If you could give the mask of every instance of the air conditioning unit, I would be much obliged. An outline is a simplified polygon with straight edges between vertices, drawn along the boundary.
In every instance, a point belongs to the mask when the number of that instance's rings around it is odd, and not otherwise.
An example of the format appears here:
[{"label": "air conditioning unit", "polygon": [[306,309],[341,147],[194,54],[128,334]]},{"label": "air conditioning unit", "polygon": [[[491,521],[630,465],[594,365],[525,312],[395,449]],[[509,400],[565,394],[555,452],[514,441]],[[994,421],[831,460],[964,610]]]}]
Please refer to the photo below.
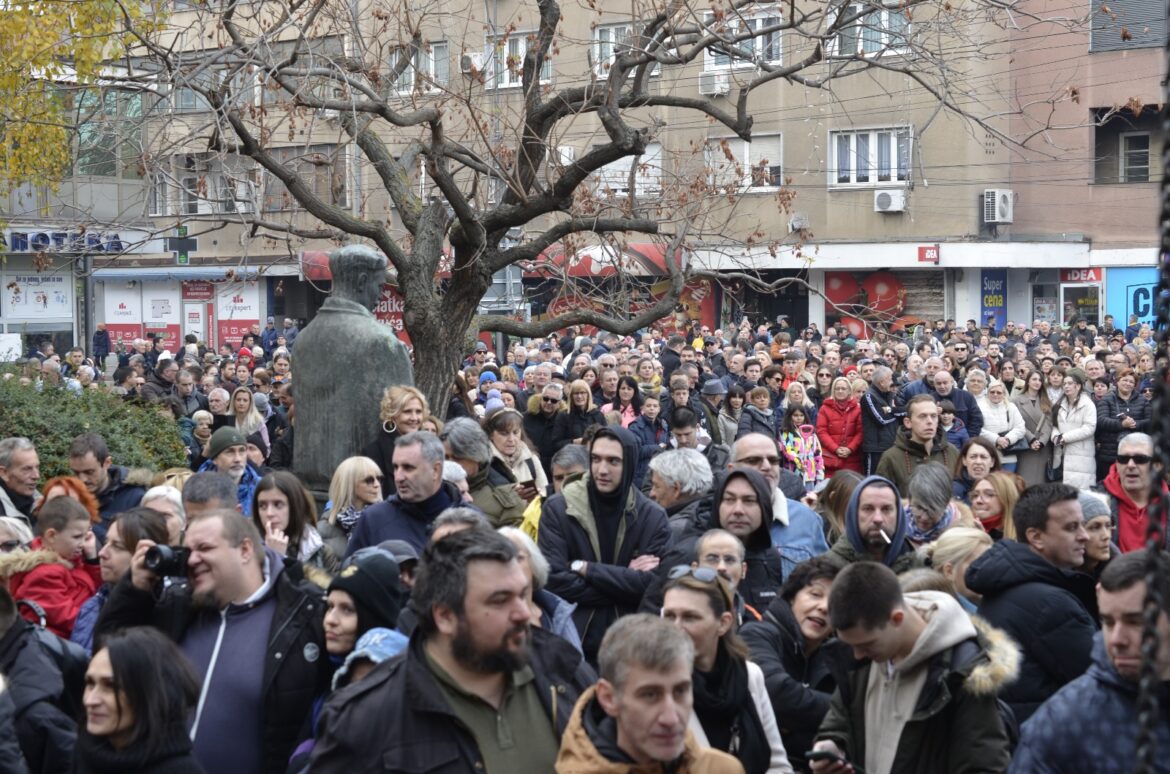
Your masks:
[{"label": "air conditioning unit", "polygon": [[983,199],[983,222],[987,224],[1012,224],[1014,215],[1014,192],[1010,189],[985,189]]},{"label": "air conditioning unit", "polygon": [[728,73],[727,72],[704,72],[700,74],[699,91],[701,95],[716,96],[725,95],[729,93],[730,89],[730,83]]},{"label": "air conditioning unit", "polygon": [[483,71],[484,67],[485,57],[482,52],[466,52],[461,55],[460,60],[460,70],[463,75],[476,75]]},{"label": "air conditioning unit", "polygon": [[887,189],[874,191],[874,196],[873,203],[875,212],[886,213],[903,213],[906,209],[906,191],[901,189]]}]

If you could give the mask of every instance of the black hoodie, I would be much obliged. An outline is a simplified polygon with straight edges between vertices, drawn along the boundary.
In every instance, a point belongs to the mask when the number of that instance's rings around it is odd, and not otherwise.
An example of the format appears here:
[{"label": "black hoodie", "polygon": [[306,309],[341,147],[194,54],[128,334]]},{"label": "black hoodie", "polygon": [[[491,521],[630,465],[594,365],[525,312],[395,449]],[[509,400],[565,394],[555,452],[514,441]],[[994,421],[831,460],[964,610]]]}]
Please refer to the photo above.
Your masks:
[{"label": "black hoodie", "polygon": [[772,505],[772,489],[765,478],[753,469],[738,467],[733,470],[717,484],[712,500],[713,525],[726,529],[720,516],[720,505],[728,483],[739,478],[747,480],[756,493],[762,511],[760,524],[744,541],[746,570],[737,590],[747,604],[761,616],[776,596],[783,581],[782,565],[779,554],[774,548],[770,533],[770,528],[773,520]]},{"label": "black hoodie", "polygon": [[590,508],[596,522],[602,562],[613,563],[613,553],[623,509],[634,483],[640,457],[640,444],[634,435],[624,428],[614,426],[604,428],[596,433],[590,446],[591,452],[598,439],[616,440],[621,446],[623,459],[622,476],[616,491],[608,494],[603,493],[598,490],[592,476],[587,478],[587,489]]}]

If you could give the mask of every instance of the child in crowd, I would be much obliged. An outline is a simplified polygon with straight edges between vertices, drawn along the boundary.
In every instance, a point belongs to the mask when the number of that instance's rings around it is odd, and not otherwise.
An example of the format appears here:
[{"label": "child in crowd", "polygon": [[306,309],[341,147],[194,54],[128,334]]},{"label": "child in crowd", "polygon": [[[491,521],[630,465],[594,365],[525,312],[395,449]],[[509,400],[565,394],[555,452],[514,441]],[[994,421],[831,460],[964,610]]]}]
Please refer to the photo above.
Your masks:
[{"label": "child in crowd", "polygon": [[780,440],[780,448],[784,459],[782,463],[785,467],[802,475],[806,491],[812,491],[825,477],[822,449],[814,426],[808,422],[807,414],[802,406],[796,405],[789,407],[782,420]]},{"label": "child in crowd", "polygon": [[[82,604],[95,594],[101,584],[101,578],[96,538],[91,528],[89,512],[78,502],[68,497],[58,497],[46,503],[39,513],[37,524],[38,537],[33,541],[28,552],[6,554],[0,558],[0,576],[6,578],[9,590],[16,601],[27,600],[34,602],[44,610],[47,629],[62,637],[69,637]],[[38,620],[37,614],[27,606],[22,606],[22,615],[33,623]]]},{"label": "child in crowd", "polygon": [[957,448],[962,448],[971,437],[963,421],[955,416],[955,408],[953,402],[943,398],[939,401],[940,419],[940,429],[945,433],[947,441]]},{"label": "child in crowd", "polygon": [[750,433],[762,433],[774,439],[778,437],[776,422],[771,404],[771,394],[768,388],[762,386],[751,389],[747,395],[749,403],[745,404],[741,413],[737,438]]},{"label": "child in crowd", "polygon": [[641,446],[641,454],[634,480],[635,486],[641,488],[647,474],[650,457],[669,447],[670,432],[665,420],[660,417],[661,403],[660,395],[655,393],[643,394],[639,417],[630,424],[629,429]]}]

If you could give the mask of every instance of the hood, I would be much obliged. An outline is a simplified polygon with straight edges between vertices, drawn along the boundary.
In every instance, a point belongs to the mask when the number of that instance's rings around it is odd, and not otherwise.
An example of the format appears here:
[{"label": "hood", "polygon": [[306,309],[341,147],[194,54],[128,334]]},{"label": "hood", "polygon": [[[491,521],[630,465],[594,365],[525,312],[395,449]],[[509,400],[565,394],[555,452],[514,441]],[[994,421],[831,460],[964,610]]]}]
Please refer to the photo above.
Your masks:
[{"label": "hood", "polygon": [[976,615],[971,615],[971,621],[986,646],[987,661],[980,663],[973,668],[966,679],[965,684],[966,689],[975,695],[995,695],[1006,685],[1015,681],[1018,677],[1022,657],[1019,645],[1005,632]]},{"label": "hood", "polygon": [[67,568],[73,568],[73,563],[61,557],[54,551],[41,549],[0,554],[0,578],[8,579],[17,574],[26,573],[42,565],[58,564]]},{"label": "hood", "polygon": [[905,593],[905,604],[915,609],[926,620],[926,627],[918,638],[910,654],[896,666],[899,672],[908,672],[940,653],[976,636],[977,632],[969,616],[952,596],[943,592],[931,591]]},{"label": "hood", "polygon": [[141,486],[145,488],[149,488],[153,486],[155,476],[154,472],[147,468],[128,468],[112,465],[109,472],[110,474],[111,488],[115,482],[115,470],[117,470],[117,480],[119,484],[130,486]]},{"label": "hood", "polygon": [[1092,579],[1085,574],[1059,568],[1034,552],[1026,544],[1006,539],[998,542],[969,566],[965,577],[968,587],[975,592],[985,595],[998,593],[1022,584],[1032,582],[1044,583],[1066,589],[1082,600],[1091,595],[1093,586]]},{"label": "hood", "polygon": [[[623,458],[622,477],[615,495],[621,502],[625,502],[627,495],[631,490],[640,460],[640,444],[633,434],[619,426],[607,426],[600,429],[594,436],[590,447],[590,451],[598,439],[607,438],[618,441],[622,448]],[[594,484],[592,476],[586,478],[588,489],[590,505],[596,505],[599,500],[599,493]]]},{"label": "hood", "polygon": [[847,506],[845,517],[846,536],[850,544],[859,555],[865,555],[867,550],[858,525],[858,507],[861,494],[866,488],[875,484],[883,484],[889,487],[895,495],[898,518],[894,534],[889,536],[891,541],[883,558],[883,565],[892,566],[895,560],[904,552],[906,543],[907,524],[902,501],[895,485],[887,479],[879,476],[869,476],[860,482],[851,496]]},{"label": "hood", "polygon": [[1136,697],[1138,690],[1138,684],[1121,676],[1109,658],[1103,639],[1103,632],[1098,631],[1094,636],[1091,661],[1087,674],[1105,684],[1112,686],[1123,693]]},{"label": "hood", "polygon": [[773,490],[763,475],[753,469],[738,467],[731,470],[717,485],[711,499],[712,507],[712,527],[717,522],[721,523],[718,513],[723,494],[729,482],[737,478],[743,478],[747,480],[755,492],[761,507],[761,519],[759,527],[751,534],[744,547],[749,550],[770,549],[772,545],[770,530],[773,520]]}]

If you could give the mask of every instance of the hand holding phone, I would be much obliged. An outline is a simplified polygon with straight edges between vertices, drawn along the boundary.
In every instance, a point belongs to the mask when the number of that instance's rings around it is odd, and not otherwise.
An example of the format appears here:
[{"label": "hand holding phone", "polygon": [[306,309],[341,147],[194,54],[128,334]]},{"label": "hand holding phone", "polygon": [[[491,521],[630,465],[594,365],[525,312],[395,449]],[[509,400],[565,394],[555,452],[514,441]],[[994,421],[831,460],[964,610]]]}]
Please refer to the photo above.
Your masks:
[{"label": "hand holding phone", "polygon": [[862,769],[851,764],[841,753],[838,747],[831,741],[823,740],[817,743],[816,749],[808,751],[805,755],[810,764],[811,771],[815,774],[864,774]]}]

